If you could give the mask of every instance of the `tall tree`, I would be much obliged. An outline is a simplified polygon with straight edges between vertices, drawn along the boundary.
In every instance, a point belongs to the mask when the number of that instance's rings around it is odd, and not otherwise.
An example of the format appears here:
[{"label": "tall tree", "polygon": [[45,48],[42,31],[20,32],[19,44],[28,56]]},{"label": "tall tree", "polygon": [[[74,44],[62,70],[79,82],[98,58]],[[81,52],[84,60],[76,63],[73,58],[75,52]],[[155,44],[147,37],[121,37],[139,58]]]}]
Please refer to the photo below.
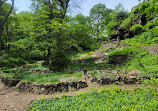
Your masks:
[{"label": "tall tree", "polygon": [[104,37],[105,39],[105,35],[103,35],[106,28],[105,27],[109,22],[110,20],[111,22],[110,13],[113,11],[110,9],[106,8],[105,4],[102,4],[100,3],[92,7],[91,11],[90,9],[90,14],[92,29],[94,34],[93,34],[95,38],[100,38]]},{"label": "tall tree", "polygon": [[4,49],[4,45],[2,36],[3,36],[4,25],[6,22],[13,9],[14,5],[14,0],[10,0],[12,1],[12,4],[9,11],[7,12],[9,13],[4,14],[3,10],[4,12],[3,5],[6,1],[9,1],[7,0],[0,0],[0,50],[3,49]]},{"label": "tall tree", "polygon": [[[63,29],[62,26],[65,27],[65,23],[63,22],[66,16],[67,11],[70,3],[70,0],[31,0],[33,1],[32,6],[34,7],[36,15],[37,15],[37,20],[39,17],[40,24],[43,24],[39,26],[37,22],[37,25],[35,25],[41,27],[46,31],[42,31],[45,32],[44,37],[45,37],[44,41],[47,41],[48,45],[49,44],[46,50],[47,50],[46,59],[47,63],[49,63],[49,60],[51,49],[52,48],[54,44],[53,45],[52,39],[54,39],[56,45],[54,49],[61,50],[62,50],[62,46],[64,35]],[[54,27],[55,25],[58,27]],[[59,24],[57,25],[55,24]]]}]

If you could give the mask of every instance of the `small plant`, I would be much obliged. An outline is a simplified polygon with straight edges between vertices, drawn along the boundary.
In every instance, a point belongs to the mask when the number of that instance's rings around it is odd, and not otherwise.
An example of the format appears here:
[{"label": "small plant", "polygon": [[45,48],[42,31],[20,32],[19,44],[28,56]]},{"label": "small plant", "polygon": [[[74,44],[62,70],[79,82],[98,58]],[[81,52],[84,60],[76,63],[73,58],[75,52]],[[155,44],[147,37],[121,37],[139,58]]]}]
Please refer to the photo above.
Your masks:
[{"label": "small plant", "polygon": [[97,75],[97,71],[95,71],[97,70],[93,71],[89,74],[92,76],[96,76]]},{"label": "small plant", "polygon": [[58,72],[62,71],[66,68],[67,68],[69,61],[66,57],[64,53],[61,51],[55,51],[52,55],[50,61],[49,68],[51,71]]},{"label": "small plant", "polygon": [[143,32],[144,30],[143,26],[139,24],[137,24],[133,25],[130,29],[133,33],[135,35],[137,35]]}]

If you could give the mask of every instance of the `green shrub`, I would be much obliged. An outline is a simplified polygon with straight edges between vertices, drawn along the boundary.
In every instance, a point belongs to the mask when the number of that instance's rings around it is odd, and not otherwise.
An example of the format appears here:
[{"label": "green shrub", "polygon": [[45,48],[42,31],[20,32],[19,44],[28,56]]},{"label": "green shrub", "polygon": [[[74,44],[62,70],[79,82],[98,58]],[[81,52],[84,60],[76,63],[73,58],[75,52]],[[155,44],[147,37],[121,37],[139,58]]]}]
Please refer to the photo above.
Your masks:
[{"label": "green shrub", "polygon": [[23,59],[19,58],[13,58],[11,57],[6,59],[2,57],[0,57],[0,66],[3,67],[10,67],[19,66],[26,63]]},{"label": "green shrub", "polygon": [[156,26],[158,26],[158,18],[155,18],[155,19],[148,22],[145,27],[146,27],[147,31],[149,29],[151,29]]},{"label": "green shrub", "polygon": [[64,53],[61,51],[55,51],[52,55],[50,59],[49,69],[52,71],[57,72],[63,71],[66,67],[67,68],[69,61],[66,57]]},{"label": "green shrub", "polygon": [[137,35],[143,32],[144,30],[143,26],[139,24],[134,24],[136,25],[133,25],[130,29],[134,35]]},{"label": "green shrub", "polygon": [[121,27],[126,28],[124,29],[129,29],[131,22],[131,18],[129,16],[128,18],[124,20],[121,24]]},{"label": "green shrub", "polygon": [[130,45],[140,45],[153,44],[157,44],[158,42],[158,33],[157,29],[158,31],[158,26],[153,27],[152,29],[148,29],[147,32],[141,33],[143,34],[138,35],[133,38],[129,39],[125,39],[124,42],[125,44]]},{"label": "green shrub", "polygon": [[134,53],[138,51],[138,47],[129,47],[125,48],[122,48],[112,52],[108,54],[109,58],[111,56],[121,56],[119,55],[124,56],[130,56],[134,54]]},{"label": "green shrub", "polygon": [[30,57],[31,59],[40,60],[43,58],[43,55],[41,51],[39,50],[35,50],[30,52]]}]

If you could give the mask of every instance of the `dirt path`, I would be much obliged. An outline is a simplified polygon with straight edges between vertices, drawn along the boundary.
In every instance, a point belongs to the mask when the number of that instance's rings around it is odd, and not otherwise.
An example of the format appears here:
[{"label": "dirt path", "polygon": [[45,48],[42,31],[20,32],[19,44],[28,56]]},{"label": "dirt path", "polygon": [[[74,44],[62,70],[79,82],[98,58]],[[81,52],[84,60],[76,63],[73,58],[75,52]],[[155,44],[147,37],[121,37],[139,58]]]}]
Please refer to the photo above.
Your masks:
[{"label": "dirt path", "polygon": [[[113,85],[100,86],[93,83],[89,82],[89,80],[87,77],[86,80],[87,82],[89,87],[72,92],[68,92],[51,95],[38,95],[27,93],[20,93],[14,89],[16,88],[14,87],[9,87],[11,88],[5,87],[0,81],[0,111],[25,111],[29,105],[31,101],[36,100],[41,98],[45,98],[60,97],[63,95],[70,95],[72,96],[81,92],[84,92],[89,91],[93,89],[97,89],[108,88],[115,86]],[[131,87],[136,87],[139,85],[114,85],[117,87],[128,89],[133,88]]]}]

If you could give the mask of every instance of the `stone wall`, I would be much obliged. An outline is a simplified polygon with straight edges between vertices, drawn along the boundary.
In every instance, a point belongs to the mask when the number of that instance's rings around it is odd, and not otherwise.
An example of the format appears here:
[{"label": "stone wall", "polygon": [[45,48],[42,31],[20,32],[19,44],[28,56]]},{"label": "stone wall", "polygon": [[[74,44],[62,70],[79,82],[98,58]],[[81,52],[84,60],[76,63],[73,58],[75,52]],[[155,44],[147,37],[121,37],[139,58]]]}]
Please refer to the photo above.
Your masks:
[{"label": "stone wall", "polygon": [[1,78],[1,82],[6,86],[11,87],[11,86],[15,86],[21,81],[18,79],[8,78],[0,77]]},{"label": "stone wall", "polygon": [[48,84],[34,84],[30,82],[28,82],[20,81],[16,86],[19,91],[23,92],[27,92],[37,94],[52,94],[58,92],[70,92],[74,90],[77,90],[83,88],[88,87],[87,83],[83,81],[74,82],[68,83],[69,82],[64,83],[60,83]]},{"label": "stone wall", "polygon": [[37,94],[52,94],[58,92],[68,92],[76,90],[83,88],[88,87],[87,83],[84,81],[72,82],[68,83],[70,82],[61,83],[47,84],[35,84],[31,82],[26,82],[10,78],[7,78],[1,77],[1,82],[5,85],[10,87],[12,86],[16,86],[16,89],[20,92],[27,92]]},{"label": "stone wall", "polygon": [[141,77],[137,78],[123,77],[119,76],[121,77],[113,78],[105,77],[97,79],[95,76],[89,76],[90,80],[90,82],[94,82],[101,85],[112,84],[123,84],[121,83],[126,84],[141,84],[142,82],[143,81],[147,79],[151,80],[150,79],[150,77]]}]

